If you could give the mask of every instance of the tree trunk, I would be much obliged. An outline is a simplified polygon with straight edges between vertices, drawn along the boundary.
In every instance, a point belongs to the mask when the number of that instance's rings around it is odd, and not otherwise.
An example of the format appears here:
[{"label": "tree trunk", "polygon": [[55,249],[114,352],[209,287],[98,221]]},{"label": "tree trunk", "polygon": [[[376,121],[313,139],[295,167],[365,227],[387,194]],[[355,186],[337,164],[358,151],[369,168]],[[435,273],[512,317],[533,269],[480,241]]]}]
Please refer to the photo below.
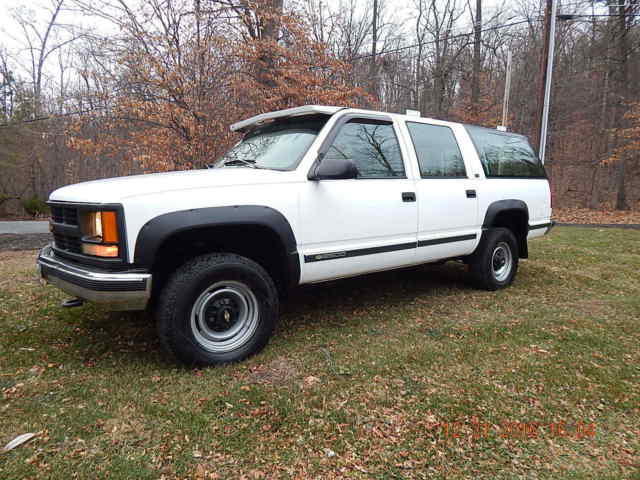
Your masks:
[{"label": "tree trunk", "polygon": [[552,2],[551,0],[546,0],[544,33],[542,55],[540,66],[540,70],[538,82],[538,102],[533,139],[534,143],[533,147],[539,154],[541,140],[541,136],[544,105],[545,91],[547,76],[548,57],[550,45],[550,41],[554,41],[550,37]]},{"label": "tree trunk", "polygon": [[278,41],[281,17],[283,13],[283,0],[266,0],[262,18],[262,27],[260,33],[260,39],[263,43],[262,48],[262,53],[258,60],[258,81],[266,88],[271,88],[275,87],[275,82],[273,78],[275,66],[275,53],[273,47]]},{"label": "tree trunk", "polygon": [[481,58],[481,51],[482,7],[482,0],[477,0],[476,7],[475,29],[474,38],[473,68],[472,73],[471,98],[472,113],[475,121],[477,117],[480,107],[479,108],[480,95],[480,80]]},{"label": "tree trunk", "polygon": [[[618,67],[616,101],[615,128],[618,129],[624,128],[625,119],[624,118],[626,107],[625,103],[628,97],[628,65],[629,49],[628,42],[627,7],[622,5],[618,5],[618,16],[617,21],[618,25],[617,58],[619,64]],[[616,188],[616,197],[615,210],[628,210],[629,206],[626,198],[625,181],[625,156],[624,152],[617,163]],[[615,146],[618,147],[618,141]]]},{"label": "tree trunk", "polygon": [[616,185],[617,186],[616,201],[616,210],[629,210],[629,206],[627,201],[625,183],[625,174],[626,160],[627,159],[623,158],[618,161]]}]

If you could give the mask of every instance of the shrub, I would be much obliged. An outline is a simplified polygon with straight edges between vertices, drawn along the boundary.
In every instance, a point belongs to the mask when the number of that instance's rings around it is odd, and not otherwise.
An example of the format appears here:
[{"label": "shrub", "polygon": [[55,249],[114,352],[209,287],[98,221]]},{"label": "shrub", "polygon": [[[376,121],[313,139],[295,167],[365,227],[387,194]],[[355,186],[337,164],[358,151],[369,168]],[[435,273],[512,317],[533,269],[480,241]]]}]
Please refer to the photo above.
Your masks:
[{"label": "shrub", "polygon": [[34,217],[45,214],[49,212],[49,208],[45,202],[36,197],[32,197],[30,198],[22,200],[22,206],[26,212]]},{"label": "shrub", "polygon": [[0,206],[7,201],[12,199],[17,198],[12,196],[0,193]]}]

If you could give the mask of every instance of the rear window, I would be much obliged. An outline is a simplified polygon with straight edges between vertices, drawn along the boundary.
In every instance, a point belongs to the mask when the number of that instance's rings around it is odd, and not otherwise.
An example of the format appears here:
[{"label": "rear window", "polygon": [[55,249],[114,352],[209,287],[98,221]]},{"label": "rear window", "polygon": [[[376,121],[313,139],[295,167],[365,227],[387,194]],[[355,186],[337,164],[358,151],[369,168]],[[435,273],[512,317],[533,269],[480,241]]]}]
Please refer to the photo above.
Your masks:
[{"label": "rear window", "polygon": [[544,167],[524,136],[505,133],[475,126],[466,126],[480,157],[486,176],[490,178],[502,177],[535,178],[546,178]]}]

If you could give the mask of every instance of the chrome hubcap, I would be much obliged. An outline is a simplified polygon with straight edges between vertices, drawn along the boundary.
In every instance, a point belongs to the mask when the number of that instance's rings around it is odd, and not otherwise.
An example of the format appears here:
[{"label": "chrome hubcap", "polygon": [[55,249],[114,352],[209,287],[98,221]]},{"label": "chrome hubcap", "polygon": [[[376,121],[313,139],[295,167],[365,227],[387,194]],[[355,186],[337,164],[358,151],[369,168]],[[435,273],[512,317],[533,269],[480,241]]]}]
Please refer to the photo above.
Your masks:
[{"label": "chrome hubcap", "polygon": [[509,276],[512,270],[513,258],[511,250],[508,244],[504,242],[501,242],[496,245],[492,255],[492,267],[494,278],[500,282],[505,281]]},{"label": "chrome hubcap", "polygon": [[233,351],[246,343],[254,333],[258,325],[259,311],[259,305],[256,297],[249,287],[241,282],[233,281],[225,281],[215,283],[209,287],[198,297],[191,311],[190,321],[192,332],[196,340],[205,350],[215,353],[223,353]]}]

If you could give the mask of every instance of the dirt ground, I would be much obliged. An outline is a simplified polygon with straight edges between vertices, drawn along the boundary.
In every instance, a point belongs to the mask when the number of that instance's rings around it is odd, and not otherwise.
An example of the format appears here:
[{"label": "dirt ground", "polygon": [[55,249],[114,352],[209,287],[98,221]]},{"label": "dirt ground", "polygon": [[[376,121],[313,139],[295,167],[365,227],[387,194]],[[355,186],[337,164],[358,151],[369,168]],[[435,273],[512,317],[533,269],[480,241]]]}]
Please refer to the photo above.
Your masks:
[{"label": "dirt ground", "polygon": [[610,225],[619,225],[640,224],[640,211],[636,210],[625,211],[605,210],[597,210],[577,208],[553,208],[553,219],[558,222],[566,224]]},{"label": "dirt ground", "polygon": [[52,241],[52,235],[48,233],[43,234],[24,234],[20,235],[16,234],[0,234],[0,251],[19,251],[40,249]]}]

